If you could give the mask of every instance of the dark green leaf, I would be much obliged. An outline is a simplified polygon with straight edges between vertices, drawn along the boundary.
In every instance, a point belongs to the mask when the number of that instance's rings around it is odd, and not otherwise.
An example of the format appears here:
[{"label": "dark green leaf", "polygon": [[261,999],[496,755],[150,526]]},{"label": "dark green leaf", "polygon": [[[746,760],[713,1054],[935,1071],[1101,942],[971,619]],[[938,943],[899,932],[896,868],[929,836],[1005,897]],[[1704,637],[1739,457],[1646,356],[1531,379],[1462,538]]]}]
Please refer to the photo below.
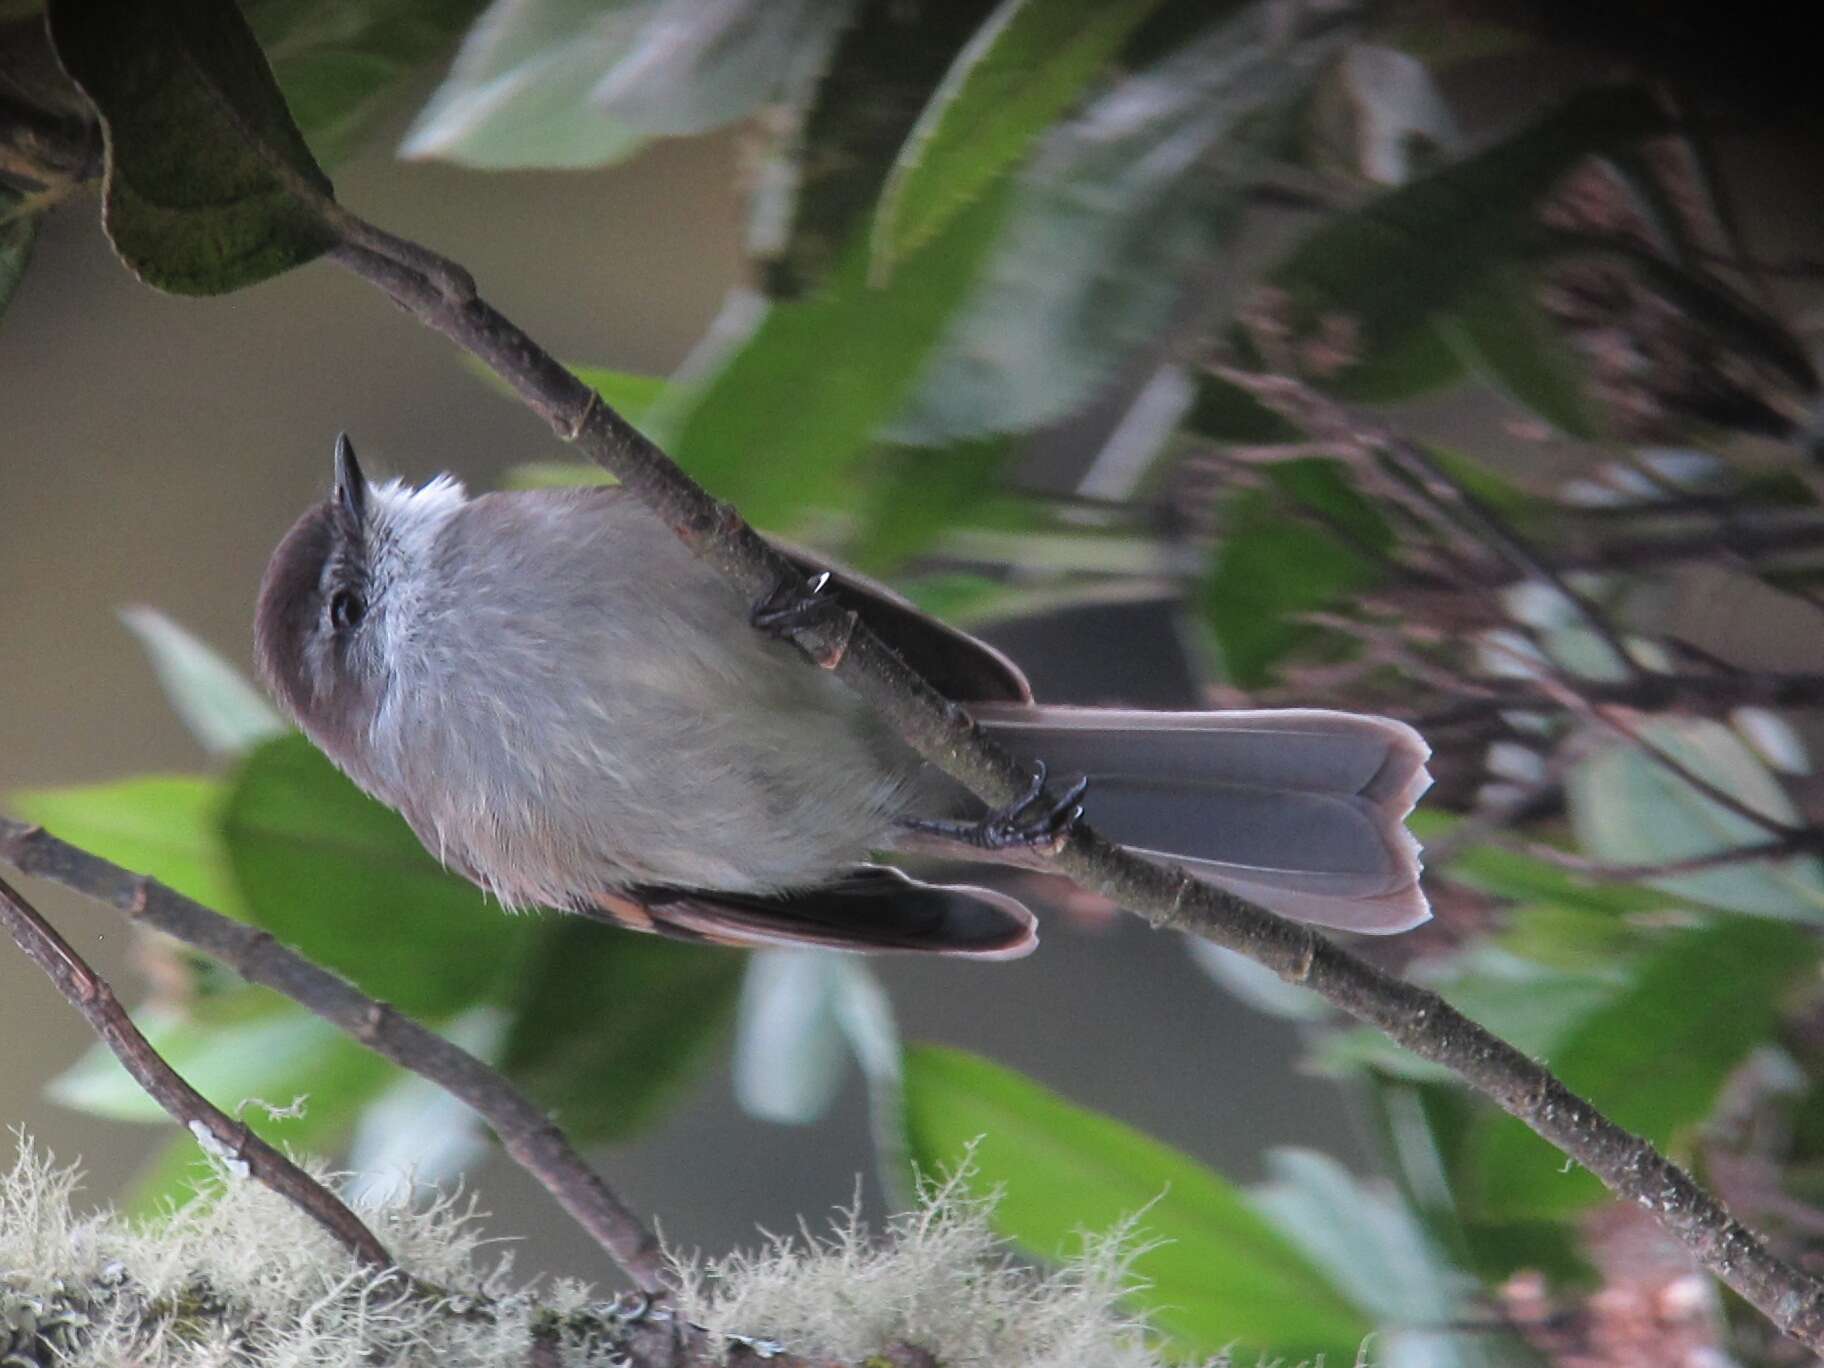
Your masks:
[{"label": "dark green leaf", "polygon": [[434,60],[442,59],[483,7],[483,0],[348,0],[332,5],[316,0],[249,0],[245,14],[302,131],[320,159],[335,160],[349,152],[384,104],[386,97],[399,91],[405,79]]},{"label": "dark green leaf", "polygon": [[1185,306],[1186,281],[1206,270],[1240,219],[1244,181],[1266,157],[1266,144],[1320,65],[1338,50],[1347,33],[1340,28],[1287,44],[1265,7],[1254,4],[1155,66],[1123,81],[1048,136],[1019,176],[1007,226],[976,290],[891,432],[900,440],[936,446],[989,433],[1026,431],[1063,417],[1085,404]]},{"label": "dark green leaf", "polygon": [[504,968],[530,928],[486,904],[478,888],[440,868],[400,816],[364,795],[303,738],[293,735],[268,743],[252,753],[236,777],[223,819],[223,834],[252,920],[326,966],[350,978],[372,995],[395,1003],[412,1014],[442,1016],[473,1002],[501,980]]},{"label": "dark green leaf", "polygon": [[246,913],[219,832],[220,815],[228,796],[224,786],[213,779],[174,777],[141,777],[99,785],[19,792],[10,801],[21,816],[48,829],[55,835],[134,872],[147,874],[224,914],[244,918]]},{"label": "dark green leaf", "polygon": [[1372,555],[1388,546],[1391,533],[1382,518],[1350,487],[1335,461],[1306,459],[1275,464],[1265,471],[1274,489],[1247,491],[1225,503],[1223,533],[1199,593],[1200,607],[1220,652],[1224,677],[1243,688],[1259,687],[1271,681],[1276,666],[1288,654],[1317,635],[1318,628],[1294,620],[1297,615],[1336,606],[1339,601],[1376,582],[1381,575]]},{"label": "dark green leaf", "polygon": [[905,256],[928,241],[965,205],[1014,164],[1067,106],[1075,102],[1159,0],[1005,0],[961,52],[925,108],[896,159],[879,204],[873,237],[873,273],[884,280]]},{"label": "dark green leaf", "polygon": [[1442,389],[1462,379],[1468,372],[1461,350],[1452,346],[1437,321],[1431,319],[1407,329],[1379,345],[1358,348],[1352,365],[1322,378],[1323,390],[1345,401],[1367,404],[1392,404]]},{"label": "dark green leaf", "polygon": [[1459,347],[1470,364],[1507,395],[1565,435],[1587,440],[1599,437],[1583,391],[1588,367],[1540,304],[1537,278],[1507,265],[1491,270],[1449,311],[1443,323],[1446,337]]},{"label": "dark green leaf", "polygon": [[1195,400],[1181,425],[1188,431],[1217,442],[1241,445],[1266,445],[1296,442],[1302,438],[1301,430],[1280,415],[1267,408],[1244,389],[1212,374],[1206,374],[1199,379]]},{"label": "dark green leaf", "polygon": [[517,975],[514,1015],[502,1067],[544,1106],[558,1113],[573,1139],[624,1139],[653,1120],[724,1034],[733,1014],[746,957],[728,950],[681,944],[566,917],[538,927],[538,943]]},{"label": "dark green leaf", "polygon": [[[1647,93],[1637,87],[1604,87],[1580,93],[1531,127],[1471,157],[1378,198],[1361,211],[1328,222],[1309,235],[1271,276],[1273,283],[1290,293],[1299,322],[1310,325],[1329,315],[1349,320],[1357,330],[1356,352],[1371,365],[1393,352],[1436,356],[1440,340],[1426,335],[1440,314],[1457,307],[1537,232],[1533,209],[1548,190],[1583,157],[1638,139],[1661,122]],[[1349,371],[1327,382],[1354,398]]]},{"label": "dark green leaf", "polygon": [[1043,1258],[1059,1258],[1072,1251],[1083,1231],[1105,1231],[1136,1215],[1142,1238],[1160,1241],[1137,1258],[1134,1270],[1146,1285],[1133,1298],[1188,1356],[1206,1356],[1245,1345],[1247,1362],[1258,1352],[1297,1360],[1323,1354],[1332,1362],[1351,1363],[1371,1324],[1299,1251],[1252,1210],[1241,1194],[1204,1166],[1116,1121],[1074,1105],[1018,1075],[964,1052],[922,1046],[907,1051],[904,1096],[910,1155],[926,1174],[967,1168],[976,1191],[999,1190],[993,1218],[998,1229]]},{"label": "dark green leaf", "polygon": [[776,306],[707,387],[683,421],[674,455],[717,496],[732,500],[757,525],[779,527],[810,503],[835,501],[855,462],[881,424],[896,412],[969,285],[1002,219],[1004,195],[986,195],[954,219],[942,235],[904,263],[887,288],[867,285],[867,243],[855,241],[828,287],[813,298]]},{"label": "dark green leaf", "polygon": [[[1567,1086],[1596,1105],[1614,1122],[1664,1148],[1684,1129],[1707,1117],[1726,1078],[1749,1052],[1770,1038],[1778,1018],[1781,996],[1791,984],[1816,971],[1817,947],[1798,927],[1741,916],[1677,936],[1642,965],[1632,985],[1578,1023],[1556,1046],[1544,1052],[1548,1064]],[[1478,1214],[1496,1221],[1561,1216],[1600,1199],[1605,1191],[1597,1178],[1580,1168],[1567,1171],[1564,1156],[1511,1117],[1490,1116],[1476,1146],[1473,1163]]]},{"label": "dark green leaf", "polygon": [[104,224],[123,261],[149,284],[174,293],[215,295],[256,283],[316,257],[332,243],[334,235],[299,191],[329,197],[334,190],[312,157],[235,0],[175,0],[155,5],[138,0],[49,0],[49,29],[60,60],[96,106],[107,136]]},{"label": "dark green leaf", "polygon": [[853,23],[842,34],[797,136],[778,151],[754,198],[754,253],[766,262],[766,287],[774,297],[797,297],[821,285],[837,267],[845,248],[862,236],[893,159],[958,52],[994,8],[990,0],[950,0],[946,4],[911,7],[892,0],[863,0]]},{"label": "dark green leaf", "polygon": [[993,492],[1012,445],[1004,438],[989,438],[939,449],[896,448],[882,454],[884,468],[869,483],[862,523],[851,544],[850,554],[856,567],[877,575],[889,574],[929,547],[964,514]]}]

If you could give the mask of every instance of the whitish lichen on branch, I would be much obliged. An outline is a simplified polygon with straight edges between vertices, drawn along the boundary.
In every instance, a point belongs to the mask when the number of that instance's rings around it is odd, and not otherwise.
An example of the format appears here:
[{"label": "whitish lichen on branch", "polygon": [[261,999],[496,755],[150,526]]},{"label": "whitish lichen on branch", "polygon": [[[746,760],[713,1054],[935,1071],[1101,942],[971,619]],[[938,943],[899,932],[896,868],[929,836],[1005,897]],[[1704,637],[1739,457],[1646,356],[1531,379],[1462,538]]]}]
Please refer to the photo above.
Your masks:
[{"label": "whitish lichen on branch", "polygon": [[[414,1206],[393,1200],[361,1212],[416,1282],[364,1268],[305,1214],[261,1185],[217,1174],[199,1199],[151,1225],[135,1225],[110,1212],[80,1213],[73,1202],[78,1177],[23,1141],[10,1172],[0,1173],[0,1361],[32,1367],[76,1364],[88,1368],[313,1368],[357,1364],[434,1368],[519,1368],[533,1360],[577,1368],[625,1368],[627,1341],[618,1331],[628,1308],[568,1279],[529,1284],[515,1279],[506,1256],[486,1260],[474,1206],[447,1197]],[[704,1362],[754,1362],[776,1342],[781,1361],[837,1365],[903,1361],[907,1345],[947,1368],[1164,1368],[1142,1325],[1119,1305],[1132,1283],[1133,1242],[1126,1231],[1087,1241],[1080,1258],[1045,1275],[1020,1267],[988,1227],[988,1209],[951,1185],[929,1191],[917,1212],[893,1219],[878,1240],[848,1216],[824,1240],[775,1241],[758,1254],[679,1262],[680,1313],[706,1329]],[[551,1352],[533,1359],[528,1349],[541,1332]]]}]

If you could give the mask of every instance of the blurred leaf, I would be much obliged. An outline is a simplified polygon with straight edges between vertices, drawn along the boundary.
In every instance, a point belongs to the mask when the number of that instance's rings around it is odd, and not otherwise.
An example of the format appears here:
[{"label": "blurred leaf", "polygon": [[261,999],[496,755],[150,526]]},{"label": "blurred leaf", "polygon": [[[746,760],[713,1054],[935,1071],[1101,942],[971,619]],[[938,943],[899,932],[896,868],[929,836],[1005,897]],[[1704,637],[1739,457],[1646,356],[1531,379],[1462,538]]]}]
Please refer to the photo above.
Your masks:
[{"label": "blurred leaf", "polygon": [[778,147],[759,178],[751,204],[750,249],[763,262],[767,294],[777,298],[798,297],[821,285],[842,259],[845,248],[863,234],[890,165],[955,56],[993,8],[991,0],[953,0],[941,5],[906,6],[895,0],[862,0],[802,113],[799,128]]},{"label": "blurred leaf", "polygon": [[1345,401],[1373,405],[1392,404],[1445,388],[1461,380],[1469,371],[1462,350],[1452,346],[1438,320],[1427,320],[1402,332],[1382,346],[1357,347],[1352,363],[1339,371],[1326,374],[1319,382],[1324,391]]},{"label": "blurred leaf", "polygon": [[261,693],[244,676],[204,642],[154,608],[132,607],[120,610],[120,617],[145,648],[172,708],[201,745],[214,756],[236,755],[287,730],[286,724]]},{"label": "blurred leaf", "polygon": [[349,154],[388,95],[399,91],[408,75],[445,56],[482,8],[482,0],[344,0],[334,5],[315,0],[248,0],[245,13],[300,128],[317,155],[328,162]]},{"label": "blurred leaf", "polygon": [[697,0],[496,0],[468,34],[450,74],[418,117],[399,150],[407,158],[440,158],[479,168],[590,167],[625,159],[654,136],[701,132],[745,118],[821,67],[849,7],[846,0],[727,0],[713,5]]},{"label": "blurred leaf", "polygon": [[1269,1181],[1250,1190],[1249,1203],[1277,1231],[1297,1245],[1355,1305],[1368,1311],[1383,1329],[1375,1341],[1376,1361],[1397,1368],[1491,1368],[1540,1362],[1517,1336],[1465,1335],[1457,1323],[1480,1314],[1478,1280],[1451,1262],[1417,1219],[1392,1193],[1359,1181],[1331,1157],[1306,1149],[1275,1149],[1268,1154]]},{"label": "blurred leaf", "polygon": [[23,208],[24,200],[22,196],[0,184],[0,316],[4,315],[5,310],[17,288],[29,263],[38,230],[40,215]]},{"label": "blurred leaf", "polygon": [[1445,336],[1464,353],[1465,359],[1503,392],[1564,435],[1591,440],[1600,437],[1585,398],[1584,379],[1589,367],[1539,303],[1537,278],[1509,265],[1493,269],[1445,316]]},{"label": "blurred leaf", "polygon": [[[1746,817],[1723,807],[1636,747],[1618,744],[1592,756],[1572,770],[1565,785],[1570,816],[1579,843],[1592,859],[1615,865],[1660,864],[1764,842],[1769,834]],[[1656,717],[1636,725],[1641,738],[1723,792],[1778,823],[1798,826],[1802,815],[1775,776],[1734,731],[1721,722],[1700,718]],[[1666,894],[1734,911],[1808,921],[1824,919],[1824,862],[1809,855],[1777,860],[1746,861],[1706,870],[1643,880]]]},{"label": "blurred leaf", "polygon": [[293,734],[268,743],[251,754],[236,776],[221,824],[230,858],[252,920],[312,958],[411,1014],[437,1017],[469,1005],[501,980],[504,968],[527,934],[525,925],[488,906],[478,888],[439,867],[401,817],[362,793],[302,737]]},{"label": "blurred leaf", "polygon": [[929,548],[967,512],[995,493],[1001,472],[1011,454],[1011,442],[999,437],[954,444],[944,448],[894,448],[882,454],[881,469],[867,486],[861,524],[852,541],[849,554],[857,568],[879,576],[889,574]]},{"label": "blurred leaf", "polygon": [[[1328,316],[1348,320],[1357,331],[1355,353],[1372,361],[1394,354],[1435,355],[1440,340],[1429,336],[1439,314],[1458,308],[1538,230],[1532,210],[1549,189],[1581,159],[1639,138],[1662,122],[1645,90],[1621,85],[1583,91],[1528,128],[1472,156],[1378,198],[1358,212],[1329,220],[1306,237],[1268,278],[1290,294],[1300,318],[1311,323]],[[1355,399],[1370,398],[1351,387],[1352,373],[1346,370],[1325,381],[1326,387]]]},{"label": "blurred leaf", "polygon": [[1451,480],[1516,530],[1524,531],[1557,514],[1547,502],[1529,493],[1478,459],[1448,447],[1428,445],[1424,449]]},{"label": "blurred leaf", "polygon": [[619,481],[609,472],[592,462],[570,461],[542,461],[524,463],[511,467],[500,477],[499,488],[506,490],[588,487],[617,485]]},{"label": "blurred leaf", "polygon": [[684,467],[719,497],[732,500],[756,526],[781,527],[808,504],[832,502],[878,427],[897,410],[934,344],[977,274],[977,268],[1001,221],[1005,197],[998,193],[983,197],[954,219],[942,235],[904,263],[889,286],[877,290],[866,283],[867,243],[855,240],[827,288],[811,299],[777,305],[711,381],[683,420],[673,453]]},{"label": "blurred leaf", "polygon": [[[1663,910],[1668,904],[1667,896],[1620,881],[1603,882],[1580,876],[1528,855],[1489,844],[1461,849],[1440,872],[1450,880],[1521,903],[1542,903],[1614,917]],[[1433,809],[1416,811],[1408,820],[1409,828],[1428,846],[1445,838],[1463,821],[1458,816]]]},{"label": "blurred leaf", "polygon": [[1207,1168],[1110,1118],[1078,1107],[1012,1072],[960,1051],[921,1046],[907,1051],[904,1105],[911,1156],[925,1174],[966,1169],[975,1191],[1000,1190],[992,1218],[998,1229],[1041,1257],[1057,1259],[1071,1251],[1082,1231],[1106,1231],[1137,1215],[1140,1238],[1161,1241],[1135,1259],[1135,1273],[1144,1283],[1133,1298],[1188,1356],[1213,1355],[1235,1346],[1296,1359],[1322,1354],[1339,1363],[1352,1362],[1372,1323],[1290,1243],[1250,1209],[1242,1195]]},{"label": "blurred leaf", "polygon": [[494,0],[464,39],[450,73],[418,115],[398,150],[403,158],[437,158],[482,169],[594,167],[628,157],[646,142],[644,133],[594,107],[588,94],[634,45],[646,24],[660,9],[660,0]]},{"label": "blurred leaf", "polygon": [[[250,1098],[284,1109],[301,1093],[311,1094],[303,1117],[272,1121],[261,1107],[247,1106],[242,1117],[263,1134],[270,1132],[294,1143],[336,1133],[352,1121],[354,1100],[378,1090],[392,1066],[328,1023],[266,989],[244,988],[200,1011],[150,1007],[135,1012],[135,1023],[160,1055],[205,1097],[232,1116]],[[130,1076],[106,1045],[96,1041],[77,1062],[47,1084],[47,1096],[62,1105],[117,1121],[173,1124],[167,1112]]]},{"label": "blurred leaf", "polygon": [[576,377],[594,390],[624,417],[635,423],[649,415],[656,405],[667,398],[672,383],[663,377],[627,372],[604,367],[575,365],[568,367]]},{"label": "blurred leaf", "polygon": [[1184,942],[1194,961],[1228,994],[1256,1010],[1292,1021],[1322,1021],[1330,1015],[1331,1010],[1323,998],[1309,990],[1283,980],[1277,973],[1239,953],[1199,938],[1187,937]]},{"label": "blurred leaf", "polygon": [[627,52],[615,61],[588,95],[591,105],[647,136],[682,136],[702,133],[741,120],[823,68],[837,33],[847,20],[854,0],[660,0]]},{"label": "blurred leaf", "polygon": [[[1541,964],[1483,945],[1416,976],[1442,995],[1460,1012],[1527,1054],[1542,1055],[1575,1024],[1614,999],[1626,984],[1613,965],[1588,965],[1566,968]],[[1358,1028],[1320,1038],[1311,1051],[1310,1064],[1319,1071],[1347,1077],[1369,1069],[1414,1081],[1455,1081],[1455,1072],[1401,1048],[1381,1032],[1368,1028]]]},{"label": "blurred leaf", "polygon": [[[489,1130],[481,1117],[440,1085],[416,1074],[400,1071],[385,1088],[362,1108],[348,1147],[349,1178],[343,1181],[341,1195],[358,1209],[367,1204],[405,1200],[427,1187],[449,1187],[486,1152]],[[505,1013],[495,1006],[485,1005],[467,1010],[441,1028],[441,1035],[484,1062],[495,1063],[508,1025]]]},{"label": "blurred leaf", "polygon": [[1269,6],[1256,3],[1147,70],[1122,81],[1077,117],[1048,135],[1019,178],[1007,227],[967,308],[946,332],[941,350],[891,431],[901,441],[929,445],[1039,427],[1081,407],[1186,304],[1187,282],[1205,272],[1239,219],[1243,181],[1261,159],[1274,125],[1346,36],[1340,28],[1286,45]]},{"label": "blurred leaf", "polygon": [[21,816],[65,840],[134,872],[147,874],[225,915],[246,919],[246,912],[219,833],[220,813],[227,800],[226,788],[218,781],[188,776],[145,776],[98,785],[27,791],[11,794],[11,803]]},{"label": "blurred leaf", "polygon": [[1135,27],[1157,6],[1159,0],[1003,0],[960,53],[929,100],[896,159],[880,199],[872,237],[874,278],[883,282],[907,254],[926,243],[965,205],[1016,161],[1101,72]]},{"label": "blurred leaf", "polygon": [[1199,592],[1199,606],[1219,649],[1225,679],[1243,688],[1256,688],[1271,682],[1279,661],[1319,633],[1319,629],[1295,619],[1301,614],[1329,607],[1380,580],[1382,572],[1370,555],[1390,546],[1392,533],[1376,511],[1354,491],[1334,460],[1311,458],[1277,463],[1262,470],[1273,490],[1246,490],[1225,502],[1222,534]]},{"label": "blurred leaf", "polygon": [[[1708,1117],[1722,1083],[1749,1052],[1770,1038],[1777,1023],[1781,996],[1794,982],[1815,973],[1819,950],[1801,928],[1753,917],[1735,917],[1675,937],[1643,963],[1630,986],[1583,1019],[1554,1046],[1546,1050],[1516,1041],[1522,1051],[1543,1054],[1565,1086],[1594,1103],[1611,1121],[1665,1149],[1679,1131]],[[1565,1156],[1512,1118],[1490,1115],[1477,1142],[1472,1166],[1479,1214],[1499,1220],[1562,1216],[1601,1198],[1605,1191],[1598,1179],[1580,1168],[1567,1169]]]},{"label": "blurred leaf", "polygon": [[330,197],[334,189],[317,165],[235,0],[177,0],[153,6],[138,0],[51,0],[46,9],[51,37],[63,66],[95,104],[106,134],[108,166],[103,223],[119,255],[140,278],[159,289],[182,294],[223,293],[261,281],[316,257],[333,243],[334,234],[291,188],[294,181]]},{"label": "blurred leaf", "polygon": [[514,1019],[504,1052],[504,1069],[546,1108],[559,1114],[573,1140],[623,1139],[651,1123],[708,1056],[711,1046],[722,1037],[733,1014],[745,961],[741,954],[617,930],[564,916],[538,927],[536,946],[515,974]]},{"label": "blurred leaf", "polygon": [[806,1125],[825,1114],[841,1083],[848,1055],[834,1012],[840,958],[818,950],[761,950],[750,956],[740,996],[733,1061],[735,1094],[743,1109],[753,1116],[780,1124]]}]

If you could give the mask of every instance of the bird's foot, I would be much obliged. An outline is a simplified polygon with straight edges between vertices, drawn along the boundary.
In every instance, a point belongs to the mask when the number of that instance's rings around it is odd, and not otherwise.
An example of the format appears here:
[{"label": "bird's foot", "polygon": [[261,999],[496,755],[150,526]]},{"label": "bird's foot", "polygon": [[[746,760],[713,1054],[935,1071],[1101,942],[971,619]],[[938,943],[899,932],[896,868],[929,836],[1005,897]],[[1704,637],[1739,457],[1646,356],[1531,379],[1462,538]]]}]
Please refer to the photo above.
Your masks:
[{"label": "bird's foot", "polygon": [[903,824],[914,831],[959,841],[986,851],[1037,849],[1055,853],[1063,848],[1084,812],[1082,801],[1090,782],[1086,776],[1077,778],[1058,800],[1049,800],[1045,791],[1048,772],[1044,761],[1037,761],[1029,787],[1019,798],[975,821],[915,818],[903,818]]}]

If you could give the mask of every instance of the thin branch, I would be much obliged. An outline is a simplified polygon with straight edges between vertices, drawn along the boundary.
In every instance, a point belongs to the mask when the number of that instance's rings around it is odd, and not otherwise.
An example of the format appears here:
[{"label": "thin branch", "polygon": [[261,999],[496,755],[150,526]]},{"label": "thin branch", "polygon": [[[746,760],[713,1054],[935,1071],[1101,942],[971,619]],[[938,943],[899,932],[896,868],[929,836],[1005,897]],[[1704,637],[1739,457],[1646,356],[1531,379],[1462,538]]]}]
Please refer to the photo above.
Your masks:
[{"label": "thin branch", "polygon": [[1605,882],[1639,882],[1694,873],[1745,863],[1787,858],[1824,849],[1824,830],[1809,827],[1790,830],[1786,835],[1746,845],[1732,846],[1685,857],[1649,863],[1625,865],[1604,864],[1540,842],[1528,842],[1518,847],[1523,854],[1567,871]]},{"label": "thin branch", "polygon": [[667,1272],[658,1240],[573,1149],[563,1132],[499,1073],[450,1042],[278,943],[266,931],[229,919],[151,879],[133,873],[60,840],[39,828],[0,817],[0,857],[22,872],[56,882],[109,905],[224,962],[244,979],[280,992],[394,1062],[434,1082],[482,1116],[506,1148],[609,1253],[642,1291],[656,1297],[667,1291]]},{"label": "thin branch", "polygon": [[[1713,1272],[1786,1332],[1814,1349],[1824,1349],[1824,1286],[1782,1261],[1687,1175],[1645,1142],[1614,1125],[1537,1063],[1465,1017],[1435,994],[1402,982],[1338,948],[1308,926],[1292,923],[1183,872],[1134,856],[1084,824],[1077,827],[1054,859],[1054,868],[1158,925],[1177,927],[1247,955],[1292,982],[1303,984],[1424,1058],[1443,1064],[1601,1178],[1616,1194],[1649,1208]],[[562,436],[612,473],[751,602],[803,578],[727,505],[713,499],[658,448],[479,295],[467,273],[418,247],[399,252],[383,234],[345,228],[352,217],[338,207],[331,221],[344,227],[334,258],[489,366]],[[799,631],[796,642],[869,702],[922,756],[993,805],[1006,804],[1024,789],[1026,768],[985,736],[962,707],[944,698],[865,627],[817,624]]]},{"label": "thin branch", "polygon": [[205,1148],[232,1168],[244,1165],[247,1173],[306,1212],[361,1263],[377,1270],[397,1267],[386,1248],[348,1206],[266,1141],[203,1097],[162,1058],[131,1020],[110,987],[28,901],[5,881],[0,879],[0,918],[22,951],[42,969],[68,1001],[79,1010],[136,1082]]},{"label": "thin branch", "polygon": [[1605,612],[1568,582],[1563,574],[1481,500],[1454,480],[1419,445],[1334,401],[1303,382],[1283,374],[1258,372],[1235,366],[1215,364],[1211,373],[1248,393],[1266,407],[1321,439],[1365,446],[1381,453],[1439,507],[1454,511],[1480,541],[1496,550],[1523,574],[1553,588],[1574,607],[1627,671],[1637,675],[1641,670]]}]

